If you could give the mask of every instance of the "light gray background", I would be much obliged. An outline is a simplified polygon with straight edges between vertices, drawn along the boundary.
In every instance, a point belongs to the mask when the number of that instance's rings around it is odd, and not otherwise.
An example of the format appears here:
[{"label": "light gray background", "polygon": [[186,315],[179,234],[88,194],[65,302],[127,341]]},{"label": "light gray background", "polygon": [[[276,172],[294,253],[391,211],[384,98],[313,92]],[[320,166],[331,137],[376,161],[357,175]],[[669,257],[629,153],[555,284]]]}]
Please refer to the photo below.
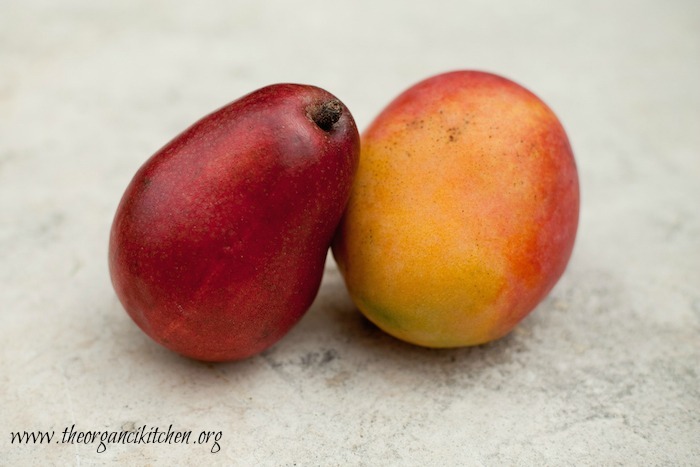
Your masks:
[{"label": "light gray background", "polygon": [[[0,465],[202,464],[215,465],[700,465],[700,3],[693,1],[386,2],[378,1],[170,1],[0,0]],[[134,171],[158,148],[199,117],[258,87],[283,81],[317,84],[340,97],[352,110],[361,130],[399,92],[429,75],[460,68],[487,69],[520,82],[543,98],[559,114],[575,149],[582,186],[581,223],[575,251],[566,274],[548,298],[508,338],[477,348],[446,351],[425,350],[395,341],[366,322],[350,302],[331,259],[320,292],[310,312],[286,338],[264,354],[238,363],[213,365],[186,360],[154,344],[133,325],[112,292],[106,264],[108,230],[117,204]],[[99,455],[95,445],[10,445],[11,430],[61,430],[73,424],[80,430],[118,430],[141,425],[222,431],[221,452],[210,455],[209,446],[111,445]]]}]

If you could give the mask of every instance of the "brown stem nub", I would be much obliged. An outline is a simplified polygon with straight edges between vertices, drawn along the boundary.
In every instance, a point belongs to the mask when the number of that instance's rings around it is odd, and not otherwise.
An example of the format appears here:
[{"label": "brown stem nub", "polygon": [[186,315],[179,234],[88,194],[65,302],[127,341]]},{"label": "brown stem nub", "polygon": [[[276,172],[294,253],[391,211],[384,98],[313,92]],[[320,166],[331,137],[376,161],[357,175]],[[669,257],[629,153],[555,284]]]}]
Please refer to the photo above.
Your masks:
[{"label": "brown stem nub", "polygon": [[342,104],[336,99],[332,99],[332,100],[309,106],[307,109],[307,114],[311,120],[315,122],[317,126],[327,132],[331,131],[332,127],[340,118],[342,114]]}]

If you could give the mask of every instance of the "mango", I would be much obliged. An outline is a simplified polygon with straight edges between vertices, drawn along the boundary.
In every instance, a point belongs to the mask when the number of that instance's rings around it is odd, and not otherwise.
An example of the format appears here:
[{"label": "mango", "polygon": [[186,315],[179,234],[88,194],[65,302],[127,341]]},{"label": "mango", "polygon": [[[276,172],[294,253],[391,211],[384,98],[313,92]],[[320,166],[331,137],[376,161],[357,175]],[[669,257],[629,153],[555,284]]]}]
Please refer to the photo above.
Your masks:
[{"label": "mango", "polygon": [[330,243],[348,199],[359,156],[359,135],[350,111],[336,98],[326,91],[310,85],[278,84],[259,89],[202,118],[159,150],[138,170],[125,191],[113,220],[109,244],[109,265],[113,286],[128,315],[154,341],[187,357],[208,361],[238,360],[259,353],[281,339],[306,312],[318,292]]},{"label": "mango", "polygon": [[389,104],[362,134],[360,163],[347,209],[333,243],[332,252],[355,305],[371,321],[392,336],[425,347],[446,348],[483,344],[506,335],[544,299],[563,273],[571,255],[578,224],[580,196],[577,169],[568,137],[554,112],[534,94],[508,79],[484,72],[456,71],[431,77],[411,87]]}]

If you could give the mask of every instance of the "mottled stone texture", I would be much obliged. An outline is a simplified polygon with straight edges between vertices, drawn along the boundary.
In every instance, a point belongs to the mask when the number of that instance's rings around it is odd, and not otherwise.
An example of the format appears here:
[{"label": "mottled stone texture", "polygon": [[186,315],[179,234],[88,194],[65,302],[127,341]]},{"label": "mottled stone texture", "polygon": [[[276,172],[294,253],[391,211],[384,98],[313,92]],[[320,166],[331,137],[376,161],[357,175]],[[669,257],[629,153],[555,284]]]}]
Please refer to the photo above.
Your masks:
[{"label": "mottled stone texture", "polygon": [[[0,10],[0,465],[368,465],[697,465],[700,461],[700,91],[700,4],[691,1],[435,2],[178,2],[5,1]],[[107,238],[113,214],[124,188],[143,161],[188,124],[221,105],[266,84],[283,81],[308,83],[327,88],[350,107],[361,130],[399,92],[426,76],[458,68],[484,69],[506,76],[536,92],[561,118],[576,154],[581,180],[582,207],[579,233],[570,266],[549,297],[507,338],[481,347],[446,351],[427,350],[396,341],[369,324],[353,307],[331,259],[315,306],[291,333],[265,353],[239,363],[212,365],[186,360],[154,344],[130,320],[117,301],[107,273]],[[77,430],[127,430],[144,426],[199,431],[222,431],[219,454],[210,454],[210,445],[110,445],[98,455],[97,444],[12,445],[11,431],[62,430],[75,424]]]}]

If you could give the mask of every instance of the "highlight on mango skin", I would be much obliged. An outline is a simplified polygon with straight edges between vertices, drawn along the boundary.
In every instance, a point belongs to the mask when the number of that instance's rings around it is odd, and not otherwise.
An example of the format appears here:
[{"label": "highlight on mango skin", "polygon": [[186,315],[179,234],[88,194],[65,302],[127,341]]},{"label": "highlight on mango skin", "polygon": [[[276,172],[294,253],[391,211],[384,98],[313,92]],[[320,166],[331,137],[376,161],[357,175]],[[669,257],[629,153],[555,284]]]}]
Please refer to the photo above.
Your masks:
[{"label": "highlight on mango skin", "polygon": [[455,347],[481,344],[505,336],[542,301],[563,274],[573,248],[578,223],[579,185],[573,153],[565,132],[554,112],[533,93],[506,78],[478,71],[458,71],[430,77],[405,91],[389,104],[362,134],[360,163],[346,211],[333,242],[333,253],[350,294],[358,309],[381,329],[402,340],[427,347]]}]

